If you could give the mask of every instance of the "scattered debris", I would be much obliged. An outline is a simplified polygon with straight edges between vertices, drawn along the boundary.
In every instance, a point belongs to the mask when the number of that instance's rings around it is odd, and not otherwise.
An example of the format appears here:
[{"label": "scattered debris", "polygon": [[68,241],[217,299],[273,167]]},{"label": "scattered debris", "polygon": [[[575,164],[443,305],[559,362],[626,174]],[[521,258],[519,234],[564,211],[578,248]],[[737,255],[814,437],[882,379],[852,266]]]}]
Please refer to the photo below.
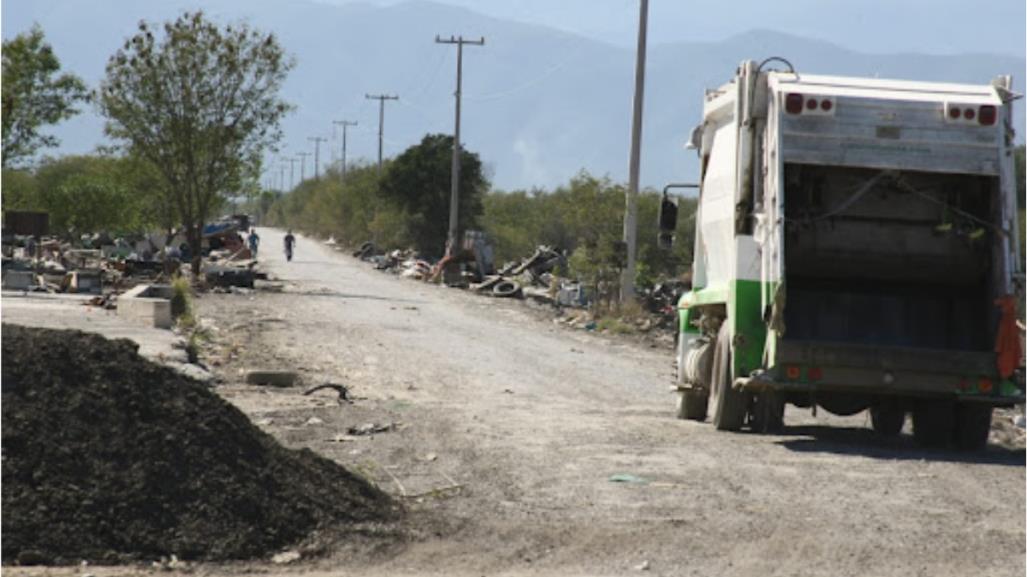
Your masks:
[{"label": "scattered debris", "polygon": [[251,371],[246,374],[246,383],[252,385],[282,387],[291,387],[298,379],[298,374],[293,371],[256,370],[258,371]]},{"label": "scattered debris", "polygon": [[311,417],[304,422],[304,426],[315,426],[324,424],[324,420],[318,417]]},{"label": "scattered debris", "polygon": [[396,428],[396,423],[390,423],[381,424],[371,423],[366,423],[361,425],[347,428],[347,434],[355,436],[363,436],[392,431]]},{"label": "scattered debris", "polygon": [[276,554],[271,558],[271,562],[275,564],[288,564],[300,560],[302,556],[301,553],[295,550],[289,550]]},{"label": "scattered debris", "polygon": [[320,390],[335,390],[338,395],[338,400],[339,404],[352,403],[352,399],[349,395],[349,390],[345,385],[330,383],[319,385],[305,391],[303,394],[308,396]]},{"label": "scattered debris", "polygon": [[634,567],[635,570],[640,571],[648,571],[650,568],[650,563],[648,560],[644,560],[639,564]]},{"label": "scattered debris", "polygon": [[610,476],[608,480],[615,483],[640,484],[647,484],[650,482],[645,478],[630,474],[615,474]]}]

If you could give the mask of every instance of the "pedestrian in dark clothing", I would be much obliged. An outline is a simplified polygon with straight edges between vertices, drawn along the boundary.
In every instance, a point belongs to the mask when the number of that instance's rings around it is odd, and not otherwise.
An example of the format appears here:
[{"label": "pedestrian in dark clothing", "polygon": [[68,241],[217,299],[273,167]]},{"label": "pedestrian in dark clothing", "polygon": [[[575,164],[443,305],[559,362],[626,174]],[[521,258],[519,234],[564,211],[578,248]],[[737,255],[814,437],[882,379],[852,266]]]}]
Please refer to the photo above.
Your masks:
[{"label": "pedestrian in dark clothing", "polygon": [[293,256],[293,252],[296,240],[292,233],[291,229],[290,229],[284,239],[285,251],[287,261],[291,261]]}]

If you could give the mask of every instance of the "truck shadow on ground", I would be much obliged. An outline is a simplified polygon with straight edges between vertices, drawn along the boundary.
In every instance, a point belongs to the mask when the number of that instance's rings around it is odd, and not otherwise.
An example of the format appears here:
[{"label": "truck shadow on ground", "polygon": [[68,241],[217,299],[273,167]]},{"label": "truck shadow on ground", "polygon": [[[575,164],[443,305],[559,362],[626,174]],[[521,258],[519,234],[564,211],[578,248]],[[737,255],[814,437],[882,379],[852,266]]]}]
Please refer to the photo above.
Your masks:
[{"label": "truck shadow on ground", "polygon": [[868,428],[805,425],[786,427],[780,434],[790,437],[775,442],[789,450],[805,453],[828,453],[866,457],[885,460],[923,460],[962,463],[988,464],[1023,467],[1027,462],[1024,449],[1016,449],[990,444],[982,451],[961,451],[941,449],[929,449],[918,446],[911,436],[904,434],[895,438],[882,438]]}]

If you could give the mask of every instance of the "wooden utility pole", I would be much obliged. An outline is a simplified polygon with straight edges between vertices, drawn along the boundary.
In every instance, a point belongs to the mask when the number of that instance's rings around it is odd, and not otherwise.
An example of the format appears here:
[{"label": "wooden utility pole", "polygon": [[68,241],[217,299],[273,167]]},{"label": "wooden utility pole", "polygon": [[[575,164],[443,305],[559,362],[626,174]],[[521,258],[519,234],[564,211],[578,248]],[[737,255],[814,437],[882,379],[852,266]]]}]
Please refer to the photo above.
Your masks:
[{"label": "wooden utility pole", "polygon": [[319,147],[321,142],[327,141],[327,139],[323,137],[308,137],[308,140],[314,142],[315,145],[314,160],[315,180],[319,180]]},{"label": "wooden utility pole", "polygon": [[296,154],[300,158],[301,168],[301,184],[305,179],[305,163],[306,157],[311,156],[311,154],[307,152],[300,152]]},{"label": "wooden utility pole", "polygon": [[344,180],[347,169],[347,128],[350,126],[357,126],[358,122],[354,121],[342,120],[340,121],[333,121],[333,126],[342,126],[342,144],[341,153],[342,157],[341,176]]},{"label": "wooden utility pole", "polygon": [[639,189],[640,151],[643,111],[647,34],[648,0],[640,0],[640,10],[638,40],[636,55],[635,88],[634,95],[628,189],[626,193],[626,210],[624,220],[623,239],[626,246],[626,261],[621,280],[621,303],[634,299],[634,287],[636,267],[637,203]]},{"label": "wooden utility pole", "polygon": [[437,35],[434,42],[441,44],[455,44],[457,48],[457,69],[455,97],[455,123],[453,145],[451,175],[451,195],[448,240],[446,252],[450,255],[457,247],[459,196],[461,104],[462,84],[462,49],[465,44],[483,46],[486,40],[482,37],[477,40],[467,40],[461,36],[444,39]]},{"label": "wooden utility pole", "polygon": [[290,185],[289,190],[291,191],[295,186],[295,182],[294,178],[295,174],[295,163],[298,159],[294,157],[290,157],[283,160],[289,161],[290,169],[289,173],[290,175]]},{"label": "wooden utility pole", "polygon": [[364,94],[366,99],[375,100],[379,100],[379,120],[378,143],[378,171],[380,176],[382,168],[383,158],[383,144],[384,122],[385,102],[388,100],[399,100],[398,95],[377,94],[379,95]]}]

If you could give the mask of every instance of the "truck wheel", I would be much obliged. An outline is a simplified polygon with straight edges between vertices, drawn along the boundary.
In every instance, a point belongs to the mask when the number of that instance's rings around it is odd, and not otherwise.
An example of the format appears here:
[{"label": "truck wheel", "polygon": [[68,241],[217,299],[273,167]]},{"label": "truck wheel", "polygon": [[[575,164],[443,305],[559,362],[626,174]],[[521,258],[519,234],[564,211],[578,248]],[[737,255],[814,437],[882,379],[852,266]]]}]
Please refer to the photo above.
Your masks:
[{"label": "truck wheel", "polygon": [[953,437],[956,447],[962,450],[980,450],[986,446],[990,432],[993,408],[989,405],[973,403],[961,403],[956,405],[955,416],[955,429]]},{"label": "truck wheel", "polygon": [[918,444],[925,447],[939,448],[947,446],[953,434],[955,418],[953,407],[950,402],[940,401],[922,401],[912,411],[914,437]]},{"label": "truck wheel", "polygon": [[683,390],[679,392],[677,408],[677,418],[688,420],[703,421],[707,418],[709,396],[704,394]]},{"label": "truck wheel", "polygon": [[772,433],[779,432],[784,426],[783,420],[785,408],[784,396],[780,391],[766,390],[753,396],[753,407],[751,425],[753,432],[762,433]]},{"label": "truck wheel", "polygon": [[742,392],[734,389],[733,384],[733,372],[731,368],[731,345],[730,331],[725,320],[719,329],[713,361],[713,373],[710,380],[714,407],[713,424],[717,430],[736,431],[742,427],[746,413],[746,397]]},{"label": "truck wheel", "polygon": [[872,428],[878,435],[886,437],[893,437],[899,435],[904,425],[906,413],[901,407],[889,404],[871,406],[870,411]]}]

